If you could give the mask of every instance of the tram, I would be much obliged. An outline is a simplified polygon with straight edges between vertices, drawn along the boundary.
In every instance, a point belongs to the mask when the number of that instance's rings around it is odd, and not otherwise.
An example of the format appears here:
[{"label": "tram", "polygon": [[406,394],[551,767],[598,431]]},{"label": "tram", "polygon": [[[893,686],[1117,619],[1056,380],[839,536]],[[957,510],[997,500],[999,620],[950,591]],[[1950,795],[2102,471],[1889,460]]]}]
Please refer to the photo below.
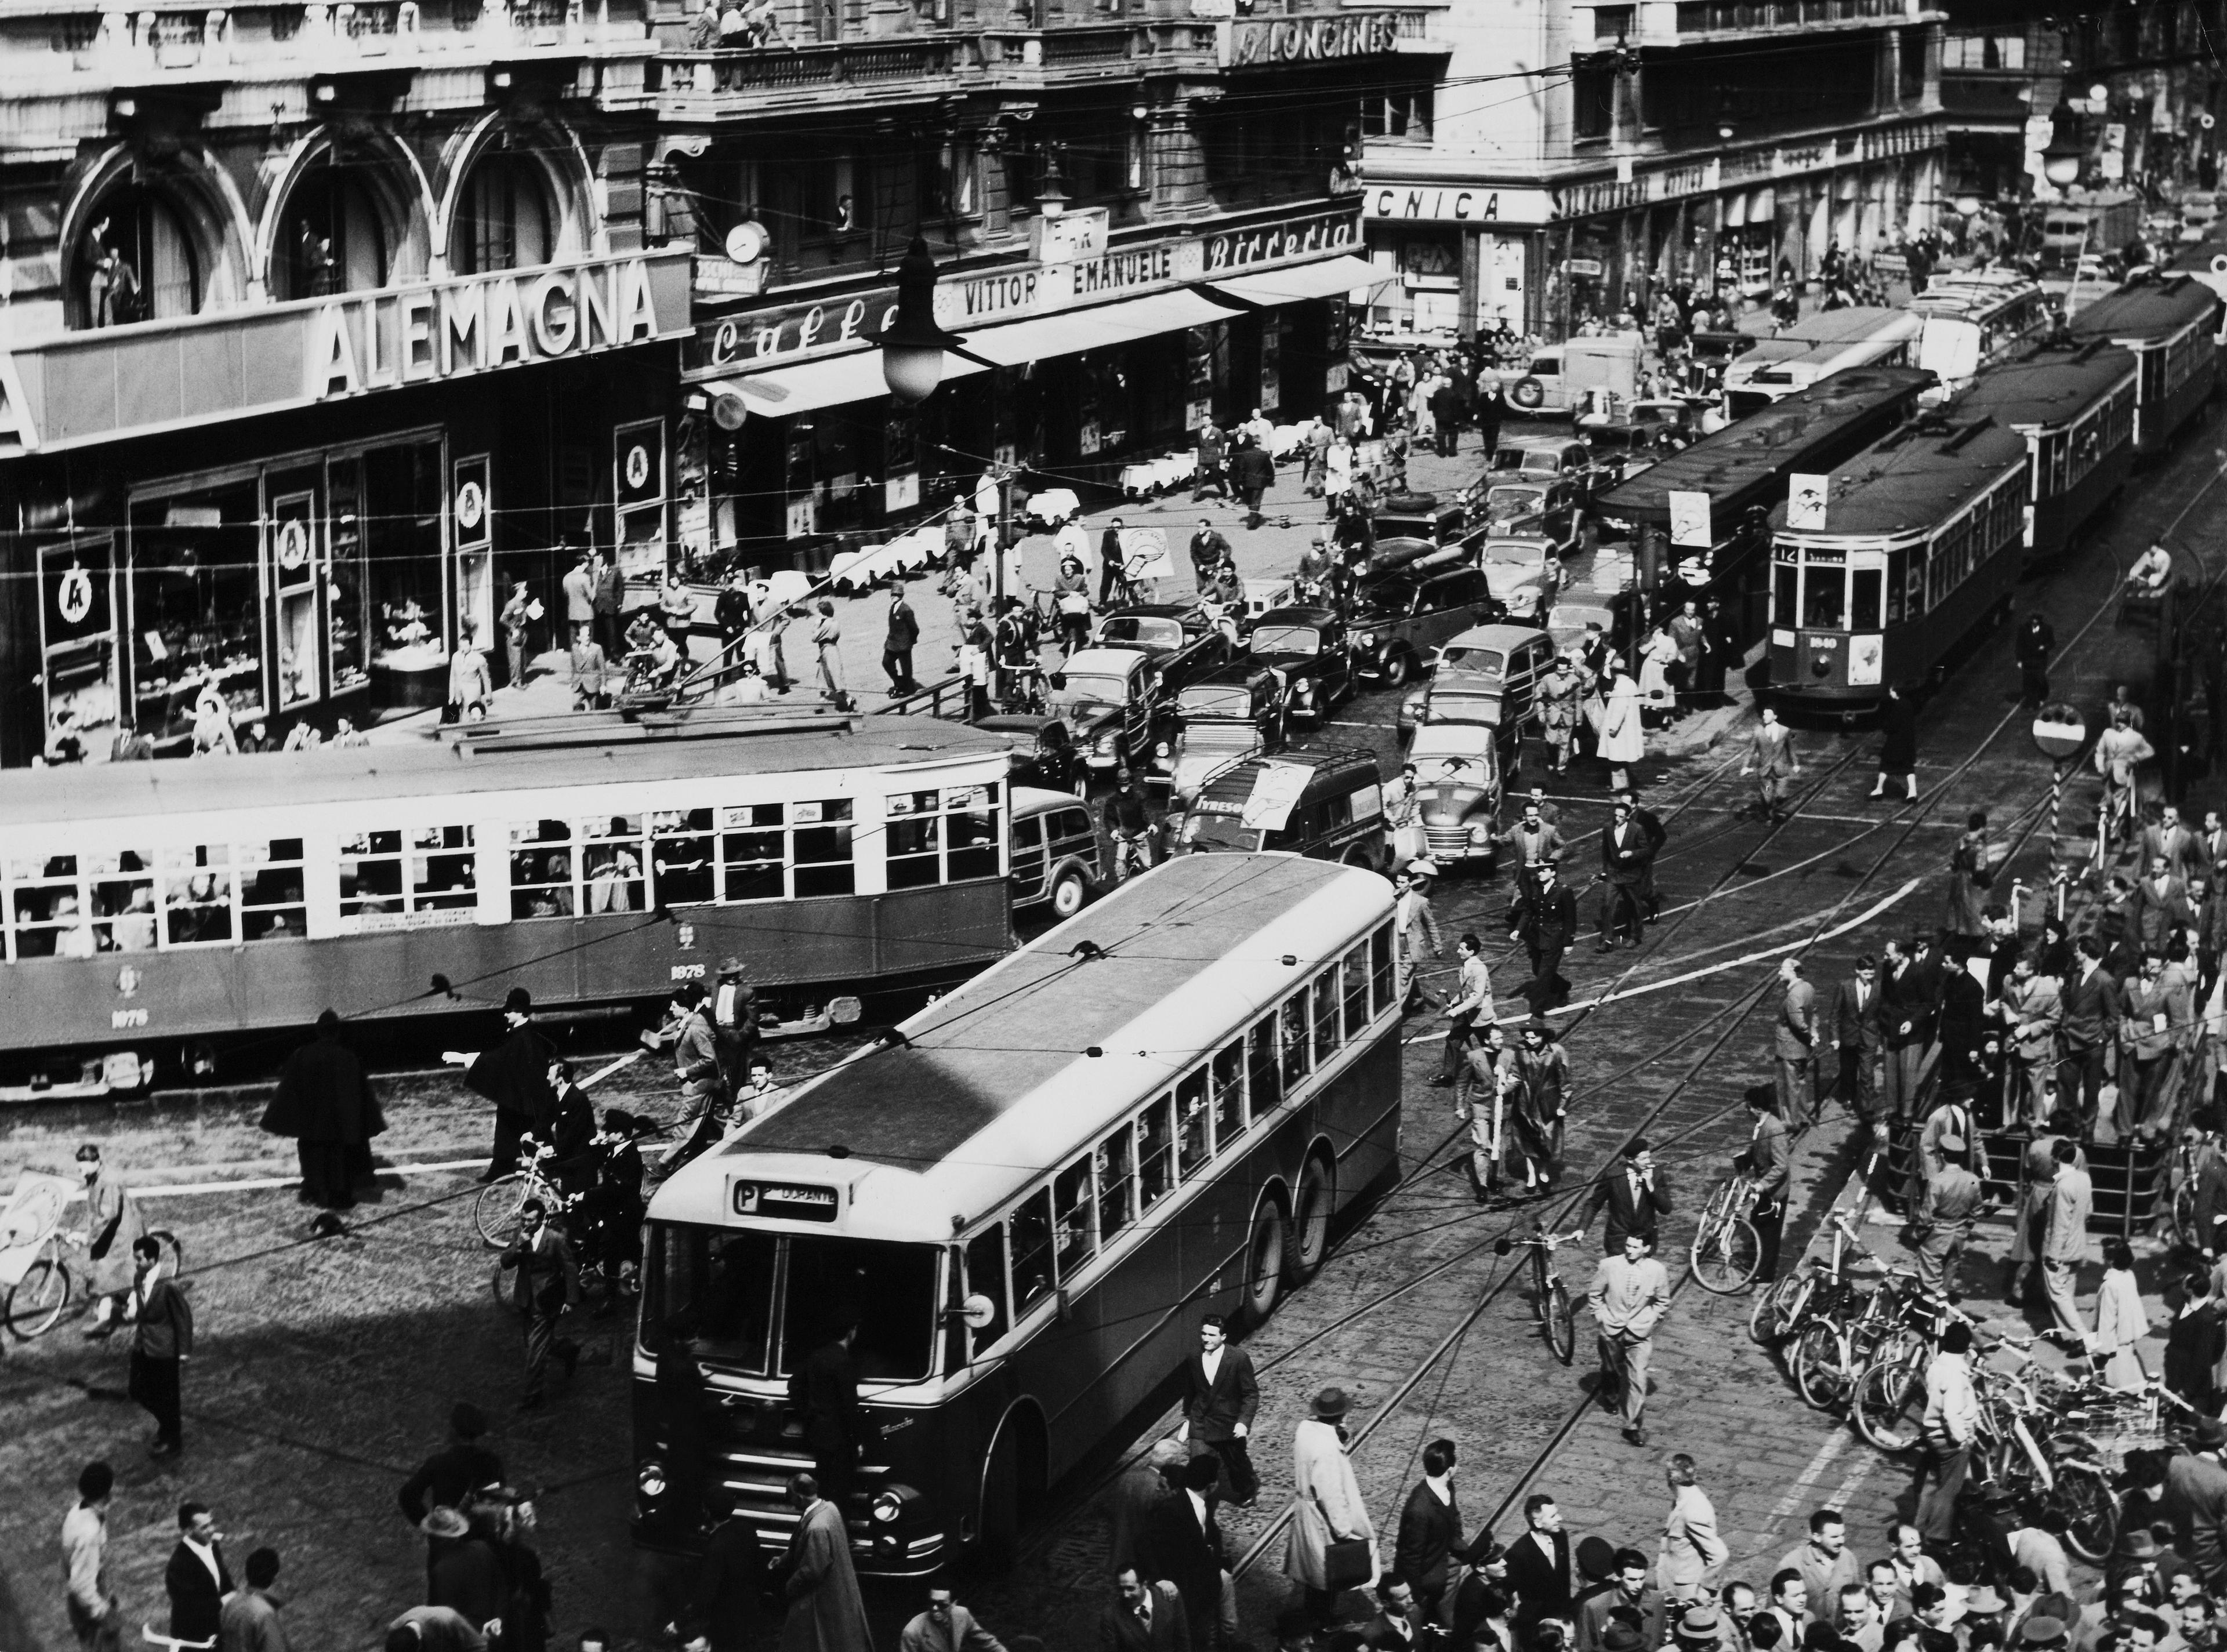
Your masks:
[{"label": "tram", "polygon": [[714,737],[637,742],[589,750],[492,749],[466,755],[431,744],[52,768],[14,773],[0,793],[1,1100],[143,1088],[208,1040],[311,1024],[325,1007],[359,1021],[485,1011],[516,985],[551,1011],[655,999],[737,954],[769,1007],[865,988],[908,990],[962,978],[1009,950],[1005,739],[940,720],[769,717]]},{"label": "tram", "polygon": [[1975,629],[2005,613],[2021,563],[2030,465],[2026,439],[1986,419],[1928,417],[1913,422],[1830,474],[1823,529],[1792,531],[1774,513],[1768,698],[1788,709],[1854,713],[1875,706],[1889,685],[1927,677]]},{"label": "tram", "polygon": [[2056,318],[2053,303],[2039,284],[2015,271],[1995,270],[1945,273],[1933,277],[1924,292],[1912,296],[1905,305],[1923,322],[1914,363],[1936,373],[1949,393],[1962,388],[1983,367],[2007,358],[2046,334]]},{"label": "tram", "polygon": [[1898,308],[1858,306],[1813,314],[1798,321],[1732,361],[1724,375],[1724,409],[1729,418],[1742,418],[1839,372],[1861,367],[1901,367],[1910,365],[1923,323],[1916,315]]},{"label": "tram", "polygon": [[2134,429],[2138,375],[2136,361],[2130,352],[2096,338],[2082,344],[2050,344],[1988,369],[1954,403],[1953,414],[1962,418],[1988,418],[2026,439],[2030,473],[2024,541],[2028,565],[2055,557],[2067,548],[2078,532],[2122,485],[2134,461]]},{"label": "tram", "polygon": [[[786,1483],[814,1463],[789,1400],[788,1377],[818,1349],[855,1325],[865,1457],[844,1507],[858,1569],[887,1576],[921,1576],[965,1555],[1006,1553],[1056,1483],[1170,1387],[1209,1311],[1254,1326],[1326,1260],[1335,1222],[1395,1173],[1402,1107],[1391,886],[1373,872],[1283,853],[1181,856],[1128,883],[923,1011],[663,1183],[649,1204],[639,1335],[632,1355],[637,1542],[685,1549],[703,1512],[737,1512],[776,1552],[795,1526]],[[693,1359],[709,1391],[708,1428],[670,1426],[656,1371],[668,1346]]]},{"label": "tram", "polygon": [[2212,394],[2217,380],[2221,299],[2211,289],[2189,273],[2130,282],[2077,311],[2069,320],[2070,331],[2077,340],[2105,339],[2132,352],[2141,367],[2135,411],[2135,443],[2137,454],[2146,458],[2164,451]]}]

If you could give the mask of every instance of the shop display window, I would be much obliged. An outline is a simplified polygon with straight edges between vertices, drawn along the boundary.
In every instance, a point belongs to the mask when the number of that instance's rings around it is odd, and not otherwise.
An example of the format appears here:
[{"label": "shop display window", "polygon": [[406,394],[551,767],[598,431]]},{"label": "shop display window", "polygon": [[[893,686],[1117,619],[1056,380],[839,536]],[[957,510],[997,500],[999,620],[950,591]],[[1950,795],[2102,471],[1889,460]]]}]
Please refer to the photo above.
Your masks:
[{"label": "shop display window", "polygon": [[362,541],[369,571],[370,617],[374,628],[372,665],[401,673],[444,666],[448,654],[444,595],[443,443],[436,438],[370,450],[360,460],[363,482]]},{"label": "shop display window", "polygon": [[327,627],[333,692],[338,695],[362,687],[368,682],[373,635],[366,605],[368,587],[362,511],[362,460],[354,456],[333,460],[329,468],[329,561],[325,571]]},{"label": "shop display window", "polygon": [[131,505],[133,722],[139,731],[158,741],[182,737],[190,731],[196,702],[205,689],[214,687],[236,724],[265,712],[259,485],[251,478],[210,489],[134,500]]}]

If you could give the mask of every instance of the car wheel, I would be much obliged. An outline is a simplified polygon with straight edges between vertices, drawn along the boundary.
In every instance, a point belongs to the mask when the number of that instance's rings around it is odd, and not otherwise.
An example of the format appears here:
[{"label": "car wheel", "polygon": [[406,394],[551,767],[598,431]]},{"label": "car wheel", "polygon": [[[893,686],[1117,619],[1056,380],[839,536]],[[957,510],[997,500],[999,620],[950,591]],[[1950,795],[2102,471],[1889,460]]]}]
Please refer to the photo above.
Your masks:
[{"label": "car wheel", "polygon": [[1060,874],[1052,885],[1049,897],[1050,907],[1056,917],[1062,921],[1076,915],[1088,902],[1089,893],[1087,883],[1080,871],[1071,867]]},{"label": "car wheel", "polygon": [[1385,686],[1394,689],[1403,686],[1408,680],[1411,673],[1413,660],[1404,651],[1395,649],[1388,654],[1382,667],[1382,679]]}]

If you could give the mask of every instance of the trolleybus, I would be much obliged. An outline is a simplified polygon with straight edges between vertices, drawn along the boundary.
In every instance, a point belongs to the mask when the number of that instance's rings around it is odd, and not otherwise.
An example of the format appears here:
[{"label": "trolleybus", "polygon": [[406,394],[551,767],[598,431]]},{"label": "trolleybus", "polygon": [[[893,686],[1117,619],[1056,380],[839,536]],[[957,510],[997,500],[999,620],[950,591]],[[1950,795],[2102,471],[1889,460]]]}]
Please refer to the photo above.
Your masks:
[{"label": "trolleybus", "polygon": [[1901,367],[1910,365],[1923,322],[1914,314],[1903,309],[1860,306],[1817,313],[1799,321],[1730,363],[1724,374],[1725,412],[1733,419],[1743,418],[1838,372],[1862,367]]},{"label": "trolleybus", "polygon": [[1923,324],[1915,363],[1937,373],[1947,393],[1962,389],[1982,367],[2009,356],[2025,344],[2045,335],[2056,320],[2056,307],[2047,293],[2035,282],[2013,271],[1998,270],[1948,273],[1933,277],[1925,291],[1908,298],[1905,306],[1920,317]]},{"label": "trolleybus", "polygon": [[2208,286],[2186,273],[2129,283],[2080,309],[2071,318],[2070,329],[2077,340],[2104,339],[2132,351],[2141,367],[2134,422],[2136,451],[2145,457],[2163,451],[2212,393],[2217,380],[2221,298]]},{"label": "trolleybus", "polygon": [[960,979],[1009,949],[1005,738],[941,721],[775,717],[737,721],[762,731],[617,744],[589,751],[492,750],[466,756],[431,744],[23,770],[0,789],[1,1100],[137,1089],[196,1044],[258,1029],[309,1025],[328,1006],[353,1019],[485,1011],[514,984],[551,1009],[655,998],[737,954],[769,1007],[871,985],[905,989]]},{"label": "trolleybus", "polygon": [[1983,418],[1958,421],[1931,418],[1914,422],[1830,474],[1824,528],[1793,531],[1775,517],[1768,696],[1784,706],[1854,712],[1877,705],[1889,684],[1923,679],[1976,627],[2003,613],[2020,569],[2028,472],[2026,439]]},{"label": "trolleybus", "polygon": [[2057,556],[2123,483],[2133,464],[2137,370],[2131,353],[2097,339],[2084,344],[2051,344],[1984,371],[1954,405],[1956,417],[1986,417],[2023,437],[2029,453],[2029,496],[2024,538],[2029,564]]},{"label": "trolleybus", "polygon": [[[1280,853],[1182,856],[1126,884],[943,998],[667,1181],[650,1204],[640,1335],[633,1358],[638,1541],[686,1547],[696,1512],[672,1506],[700,1487],[714,1514],[735,1509],[777,1547],[794,1527],[786,1483],[814,1462],[788,1399],[788,1376],[852,1324],[868,1450],[845,1514],[860,1569],[918,1576],[972,1550],[995,1556],[1038,1508],[1044,1491],[1166,1388],[1210,1310],[1254,1325],[1324,1263],[1336,1219],[1396,1169],[1401,1075],[1390,885],[1375,872]],[[709,1382],[709,1432],[692,1462],[670,1456],[699,1430],[676,1431],[659,1407],[658,1355],[684,1344]]]}]

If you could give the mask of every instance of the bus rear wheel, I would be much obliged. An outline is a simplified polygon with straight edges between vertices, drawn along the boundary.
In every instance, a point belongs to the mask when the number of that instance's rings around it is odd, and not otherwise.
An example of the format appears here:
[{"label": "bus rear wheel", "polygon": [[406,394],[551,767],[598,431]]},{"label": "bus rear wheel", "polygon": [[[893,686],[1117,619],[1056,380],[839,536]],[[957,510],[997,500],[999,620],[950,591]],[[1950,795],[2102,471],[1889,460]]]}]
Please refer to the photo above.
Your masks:
[{"label": "bus rear wheel", "polygon": [[1249,1327],[1265,1324],[1281,1294],[1285,1278],[1287,1242],[1285,1221],[1280,1209],[1272,1202],[1264,1202],[1257,1211],[1248,1241],[1241,1305],[1241,1317]]},{"label": "bus rear wheel", "polygon": [[1328,1255],[1335,1191],[1330,1170],[1321,1158],[1310,1158],[1302,1170],[1295,1198],[1295,1215],[1289,1228],[1291,1241],[1284,1268],[1293,1286],[1304,1285],[1317,1275]]}]

